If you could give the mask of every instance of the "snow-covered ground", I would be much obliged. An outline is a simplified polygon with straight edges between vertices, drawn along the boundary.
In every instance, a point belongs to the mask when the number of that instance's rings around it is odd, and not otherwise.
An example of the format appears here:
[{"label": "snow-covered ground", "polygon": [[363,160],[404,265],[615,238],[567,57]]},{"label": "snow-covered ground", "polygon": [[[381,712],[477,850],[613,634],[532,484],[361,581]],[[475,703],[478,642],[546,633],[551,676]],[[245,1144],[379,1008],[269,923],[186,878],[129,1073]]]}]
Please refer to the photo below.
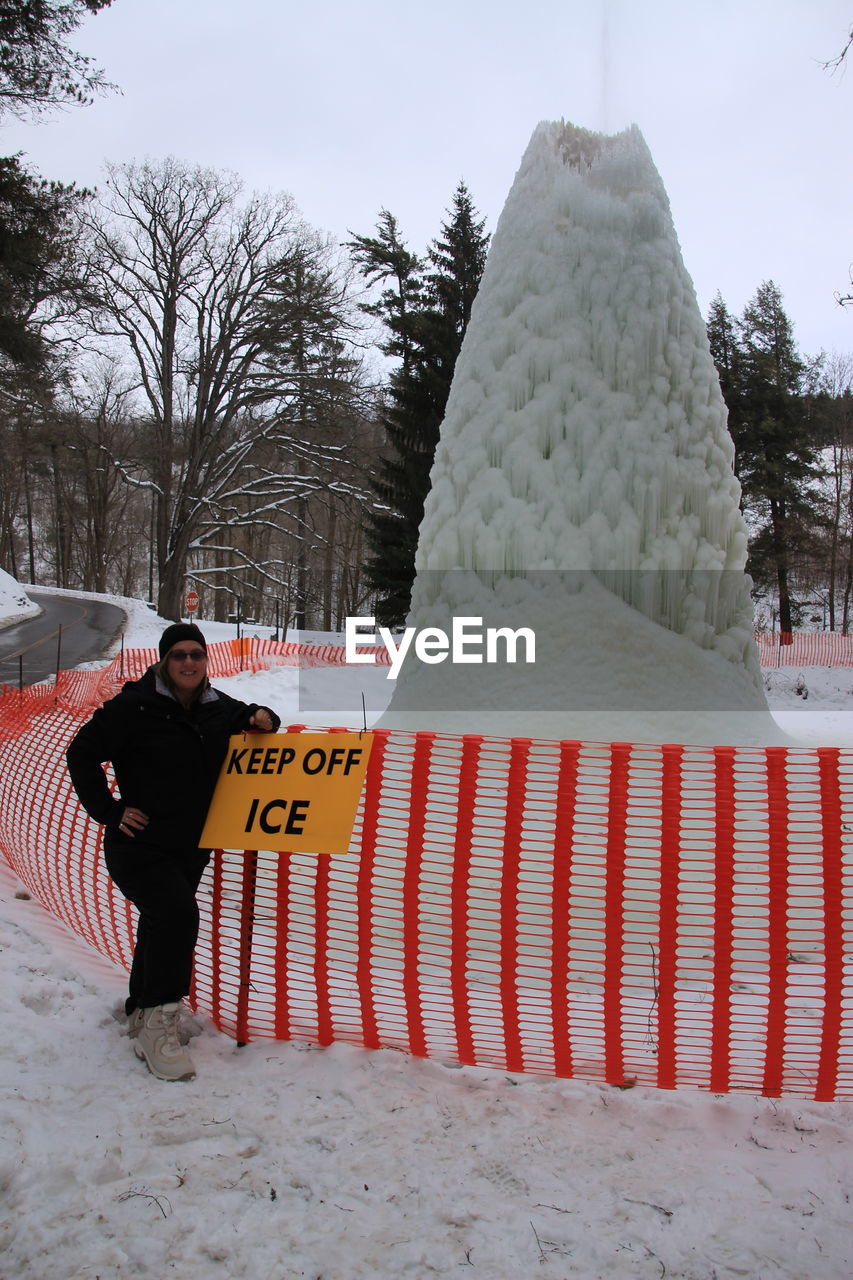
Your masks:
[{"label": "snow-covered ground", "polygon": [[12,576],[0,569],[0,629],[9,626],[26,618],[37,616],[40,611],[39,606],[29,598],[24,588]]},{"label": "snow-covered ground", "polygon": [[[0,1080],[2,1080],[0,1275],[4,1280],[398,1280],[431,1276],[483,1276],[483,1280],[841,1280],[853,1274],[851,1230],[853,1113],[849,1105],[629,1090],[418,1061],[395,1051],[256,1042],[241,1049],[202,1020],[192,1042],[198,1077],[188,1085],[156,1082],[134,1056],[119,1018],[125,978],[26,897],[6,865],[0,862]],[[853,743],[853,670],[779,669],[764,674],[774,716],[800,741]],[[371,719],[389,695],[384,670],[364,667],[357,674],[358,698],[343,696],[352,672],[317,672],[326,682],[326,712],[314,721],[352,718],[340,705],[359,702],[365,688]],[[246,675],[220,683],[235,695],[272,703],[288,721],[300,720],[293,669]],[[119,600],[130,614],[125,644],[155,645],[163,625],[145,606]],[[209,640],[232,638],[234,630],[201,623]]]}]

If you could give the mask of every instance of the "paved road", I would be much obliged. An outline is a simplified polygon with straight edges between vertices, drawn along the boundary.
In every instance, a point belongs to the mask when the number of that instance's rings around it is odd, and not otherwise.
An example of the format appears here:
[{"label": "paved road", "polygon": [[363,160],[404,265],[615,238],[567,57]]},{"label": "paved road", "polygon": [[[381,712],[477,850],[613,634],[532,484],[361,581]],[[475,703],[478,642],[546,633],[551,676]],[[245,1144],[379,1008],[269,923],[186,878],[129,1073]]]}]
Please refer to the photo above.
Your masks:
[{"label": "paved road", "polygon": [[108,656],[112,642],[118,637],[127,615],[119,607],[101,601],[53,594],[48,591],[32,590],[27,594],[44,611],[37,617],[19,622],[0,631],[0,684],[18,685],[21,668],[25,685],[37,683],[56,673],[58,655],[60,667],[67,669]]}]

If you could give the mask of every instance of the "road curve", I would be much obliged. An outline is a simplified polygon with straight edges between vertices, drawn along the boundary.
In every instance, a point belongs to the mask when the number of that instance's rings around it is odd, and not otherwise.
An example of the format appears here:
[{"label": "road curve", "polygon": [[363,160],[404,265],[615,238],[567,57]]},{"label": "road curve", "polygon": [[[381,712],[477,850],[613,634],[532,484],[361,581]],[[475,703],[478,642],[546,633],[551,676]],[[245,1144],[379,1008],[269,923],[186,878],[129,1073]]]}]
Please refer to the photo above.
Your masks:
[{"label": "road curve", "polygon": [[30,589],[27,595],[43,610],[39,616],[23,620],[0,631],[0,684],[17,685],[22,676],[24,686],[39,682],[56,674],[58,658],[61,669],[70,669],[111,655],[110,649],[126,622],[127,614],[118,606],[87,597],[52,593],[48,590]]}]

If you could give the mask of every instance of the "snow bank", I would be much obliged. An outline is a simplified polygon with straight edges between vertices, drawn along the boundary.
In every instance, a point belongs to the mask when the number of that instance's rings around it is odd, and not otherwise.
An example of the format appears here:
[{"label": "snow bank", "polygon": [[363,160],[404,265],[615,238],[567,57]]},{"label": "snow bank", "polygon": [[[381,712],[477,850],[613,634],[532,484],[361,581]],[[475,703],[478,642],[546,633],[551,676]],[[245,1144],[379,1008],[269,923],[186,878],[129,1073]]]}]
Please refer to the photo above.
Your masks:
[{"label": "snow bank", "polygon": [[26,618],[37,616],[41,611],[38,605],[31,600],[24,589],[13,577],[4,571],[0,570],[0,629],[13,624]]}]

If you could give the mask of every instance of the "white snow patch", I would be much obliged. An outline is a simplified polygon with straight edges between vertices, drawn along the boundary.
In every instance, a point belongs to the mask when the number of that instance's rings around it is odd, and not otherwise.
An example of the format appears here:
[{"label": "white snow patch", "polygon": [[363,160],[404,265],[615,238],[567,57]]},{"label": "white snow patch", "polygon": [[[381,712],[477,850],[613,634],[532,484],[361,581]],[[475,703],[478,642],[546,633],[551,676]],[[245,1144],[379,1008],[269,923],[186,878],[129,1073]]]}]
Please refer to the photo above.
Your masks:
[{"label": "white snow patch", "polygon": [[7,572],[0,570],[0,629],[28,618],[37,616],[41,611],[37,603],[30,599],[25,589]]},{"label": "white snow patch", "polygon": [[444,1065],[395,1052],[257,1041],[241,1049],[202,1019],[190,1046],[199,1074],[189,1085],[154,1081],[134,1055],[118,1019],[125,977],[69,935],[33,901],[18,899],[19,884],[0,863],[0,1118],[5,1140],[0,1165],[0,1245],[9,1277],[179,1277],[183,1280],[255,1280],[260,1276],[377,1280],[478,1273],[492,1280],[526,1280],[533,1275],[621,1280],[701,1280],[740,1275],[798,1280],[835,1280],[850,1273],[849,1156],[853,1117],[849,1106],[604,1086]]}]

